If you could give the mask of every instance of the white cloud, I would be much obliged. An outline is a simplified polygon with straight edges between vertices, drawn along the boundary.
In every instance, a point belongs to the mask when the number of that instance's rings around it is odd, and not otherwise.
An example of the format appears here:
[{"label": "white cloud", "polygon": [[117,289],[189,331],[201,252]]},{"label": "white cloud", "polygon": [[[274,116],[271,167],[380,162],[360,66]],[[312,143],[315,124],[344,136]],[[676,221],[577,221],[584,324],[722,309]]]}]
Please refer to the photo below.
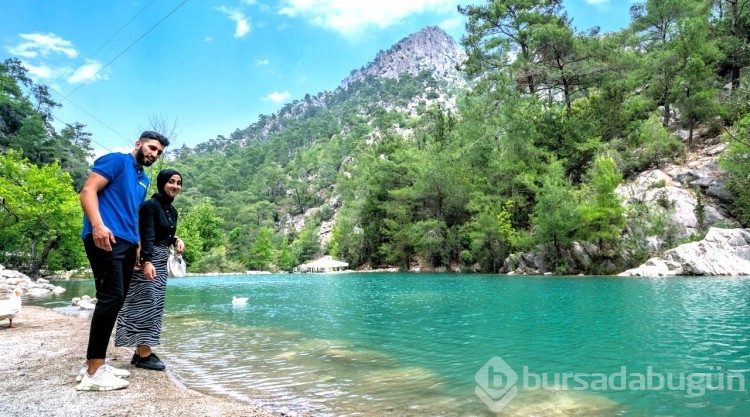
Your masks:
[{"label": "white cloud", "polygon": [[264,60],[256,60],[256,67],[259,66],[265,65],[269,65],[270,63],[271,62],[267,59],[262,59]]},{"label": "white cloud", "polygon": [[610,2],[608,1],[610,0],[584,0],[585,2],[586,3],[592,5],[602,5]]},{"label": "white cloud", "polygon": [[58,77],[61,69],[54,69],[46,65],[34,65],[27,62],[23,62],[23,66],[27,69],[29,74],[36,79],[53,79]]},{"label": "white cloud", "polygon": [[265,101],[269,101],[277,103],[281,103],[287,100],[291,97],[291,94],[287,91],[282,92],[273,92],[269,94],[262,99]]},{"label": "white cloud", "polygon": [[367,0],[284,0],[278,13],[293,17],[300,16],[315,25],[336,31],[346,36],[359,34],[372,26],[384,28],[397,23],[408,16],[427,12],[438,13],[445,13],[452,12],[461,1],[453,0],[381,0],[377,1]]},{"label": "white cloud", "polygon": [[24,61],[23,65],[34,80],[38,81],[42,79],[45,84],[50,84],[55,83],[59,80],[65,79],[67,77],[73,72],[72,68],[66,65],[56,66],[50,66],[46,64],[35,65]]},{"label": "white cloud", "polygon": [[204,42],[208,43],[213,41],[215,39],[211,36],[207,36],[204,38]]},{"label": "white cloud", "polygon": [[234,37],[240,38],[243,37],[249,33],[251,29],[251,26],[248,18],[245,16],[243,11],[239,10],[232,9],[225,6],[222,6],[215,9],[227,15],[230,20],[234,21],[236,25]]},{"label": "white cloud", "polygon": [[49,83],[64,79],[68,84],[73,84],[107,79],[107,76],[98,72],[102,70],[103,64],[94,60],[88,60],[82,65],[75,70],[68,65],[54,66],[50,66],[45,64],[35,65],[28,62],[23,62],[23,66],[27,69],[29,74],[36,80],[45,80],[44,83]]},{"label": "white cloud", "polygon": [[32,78],[36,80],[43,80],[47,84],[53,84],[64,80],[71,84],[106,79],[104,75],[98,73],[103,66],[99,61],[87,60],[82,64],[77,60],[78,54],[72,43],[52,33],[46,34],[32,33],[18,35],[25,41],[8,49],[11,53],[24,58],[23,64]]},{"label": "white cloud", "polygon": [[66,80],[68,83],[73,84],[82,82],[93,81],[102,79],[106,79],[106,76],[98,72],[102,69],[103,65],[99,62],[92,60],[87,60],[85,64],[81,66],[72,73]]},{"label": "white cloud", "polygon": [[40,56],[47,56],[51,54],[63,54],[71,58],[77,57],[78,53],[70,42],[61,38],[53,33],[46,34],[32,33],[30,34],[20,34],[19,36],[26,41],[8,49],[12,54],[27,58],[34,58]]},{"label": "white cloud", "polygon": [[461,17],[456,17],[454,18],[446,19],[437,25],[445,30],[449,30],[461,27],[464,25],[464,19]]},{"label": "white cloud", "polygon": [[234,37],[244,37],[250,30],[250,26],[249,22],[245,19],[242,19],[237,21],[237,25]]}]

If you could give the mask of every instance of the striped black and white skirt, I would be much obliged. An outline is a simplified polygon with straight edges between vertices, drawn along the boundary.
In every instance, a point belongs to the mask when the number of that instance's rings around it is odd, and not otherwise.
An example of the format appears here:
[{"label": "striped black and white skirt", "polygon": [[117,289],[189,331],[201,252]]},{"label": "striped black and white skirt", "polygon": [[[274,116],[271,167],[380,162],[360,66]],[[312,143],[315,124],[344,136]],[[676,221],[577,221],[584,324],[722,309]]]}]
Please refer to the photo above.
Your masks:
[{"label": "striped black and white skirt", "polygon": [[115,346],[119,347],[154,346],[160,345],[160,339],[167,284],[167,261],[170,249],[166,246],[155,246],[152,262],[156,270],[156,276],[153,281],[145,280],[142,269],[134,271],[124,303],[117,318],[117,324],[115,334]]}]

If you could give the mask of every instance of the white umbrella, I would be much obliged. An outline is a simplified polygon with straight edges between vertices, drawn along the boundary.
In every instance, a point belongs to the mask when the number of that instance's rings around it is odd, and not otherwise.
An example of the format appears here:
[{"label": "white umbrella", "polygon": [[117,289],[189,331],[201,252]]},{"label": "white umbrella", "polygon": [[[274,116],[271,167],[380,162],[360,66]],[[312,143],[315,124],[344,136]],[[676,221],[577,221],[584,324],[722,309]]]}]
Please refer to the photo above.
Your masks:
[{"label": "white umbrella", "polygon": [[340,268],[348,267],[349,263],[340,261],[334,259],[329,256],[325,256],[325,257],[317,259],[307,263],[297,266],[302,271],[310,270],[311,271],[328,271],[337,270]]}]

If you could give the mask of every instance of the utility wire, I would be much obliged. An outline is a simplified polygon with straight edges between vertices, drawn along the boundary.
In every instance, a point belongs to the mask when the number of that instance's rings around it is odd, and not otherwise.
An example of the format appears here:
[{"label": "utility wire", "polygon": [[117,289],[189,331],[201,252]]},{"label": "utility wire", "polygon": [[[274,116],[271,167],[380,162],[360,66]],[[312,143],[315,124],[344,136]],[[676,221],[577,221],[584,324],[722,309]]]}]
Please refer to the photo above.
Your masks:
[{"label": "utility wire", "polygon": [[[67,101],[77,107],[84,112],[120,136],[120,134],[100,120],[79,106],[68,99]],[[50,114],[52,118],[68,126],[72,125],[62,120],[58,117],[54,115]],[[107,147],[92,139],[91,142],[92,142],[102,147],[111,152]],[[61,96],[63,95],[58,91],[53,88],[48,86],[48,89],[56,93]],[[0,54],[0,57],[6,60],[11,58],[4,54]]]},{"label": "utility wire", "polygon": [[62,99],[66,99],[79,90],[83,86],[88,83],[91,79],[95,78],[99,73],[105,69],[137,43],[168,18],[173,14],[189,0],[185,0],[176,7],[162,19],[150,28],[142,35],[134,41],[122,51],[90,77],[78,86]]},{"label": "utility wire", "polygon": [[[98,122],[122,138],[127,142],[127,138],[108,125],[86,110],[69,99],[65,100],[80,110],[85,113]],[[52,114],[50,114],[51,117],[59,122],[64,124],[67,126],[73,126],[69,123]],[[91,139],[91,143],[92,142],[111,152],[111,150],[106,146],[100,143],[95,140]],[[64,95],[58,91],[53,87],[47,86],[48,89],[62,97]],[[0,54],[1,57],[6,60],[11,58],[4,54]]]},{"label": "utility wire", "polygon": [[[119,29],[104,42],[92,53],[88,55],[88,59],[92,58],[116,37],[150,6],[155,0],[151,0],[138,12]],[[72,101],[66,96],[59,92],[53,89],[56,92],[65,100],[83,112],[121,138],[127,142],[128,138],[110,126],[82,107]],[[92,139],[91,141],[106,150],[112,152],[108,147]],[[61,120],[57,117],[52,116],[57,120],[69,126],[70,124]]]},{"label": "utility wire", "polygon": [[[108,151],[108,152],[112,152],[114,151],[107,146],[91,138],[89,140],[93,143]],[[92,117],[114,132],[119,135],[116,131],[102,122],[98,119],[83,109],[79,107],[79,109],[90,115]],[[52,115],[51,117],[59,122],[64,124],[67,126],[73,126],[72,124],[65,121],[61,119],[57,116]]]},{"label": "utility wire", "polygon": [[155,0],[152,0],[147,4],[127,22],[109,38],[98,48],[92,53],[87,58],[92,58],[121,32],[150,6]]},{"label": "utility wire", "polygon": [[[91,76],[69,93],[65,95],[50,86],[48,88],[61,96],[63,101],[66,101],[82,111],[121,138],[127,143],[128,138],[105,123],[82,107],[72,101],[69,97],[94,78],[103,70],[109,66],[132,47],[162,23],[184,5],[189,0],[185,0],[178,5],[163,18],[149,29],[106,64]],[[137,13],[117,31],[89,56],[89,58],[93,57],[133,21],[147,9],[155,0],[152,0]],[[92,139],[92,142],[111,152],[108,147]],[[52,116],[53,118],[66,125],[70,126],[70,124],[62,120],[58,117]]]}]

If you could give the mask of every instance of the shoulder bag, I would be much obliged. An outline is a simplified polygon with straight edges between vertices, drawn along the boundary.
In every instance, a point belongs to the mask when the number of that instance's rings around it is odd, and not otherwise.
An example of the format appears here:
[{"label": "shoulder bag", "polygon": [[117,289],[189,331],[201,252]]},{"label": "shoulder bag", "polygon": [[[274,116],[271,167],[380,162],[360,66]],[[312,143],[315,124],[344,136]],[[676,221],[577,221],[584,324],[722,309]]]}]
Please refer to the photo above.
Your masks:
[{"label": "shoulder bag", "polygon": [[174,246],[169,246],[169,252],[170,252],[167,263],[168,277],[184,277],[186,274],[186,263],[181,254],[175,252]]}]

